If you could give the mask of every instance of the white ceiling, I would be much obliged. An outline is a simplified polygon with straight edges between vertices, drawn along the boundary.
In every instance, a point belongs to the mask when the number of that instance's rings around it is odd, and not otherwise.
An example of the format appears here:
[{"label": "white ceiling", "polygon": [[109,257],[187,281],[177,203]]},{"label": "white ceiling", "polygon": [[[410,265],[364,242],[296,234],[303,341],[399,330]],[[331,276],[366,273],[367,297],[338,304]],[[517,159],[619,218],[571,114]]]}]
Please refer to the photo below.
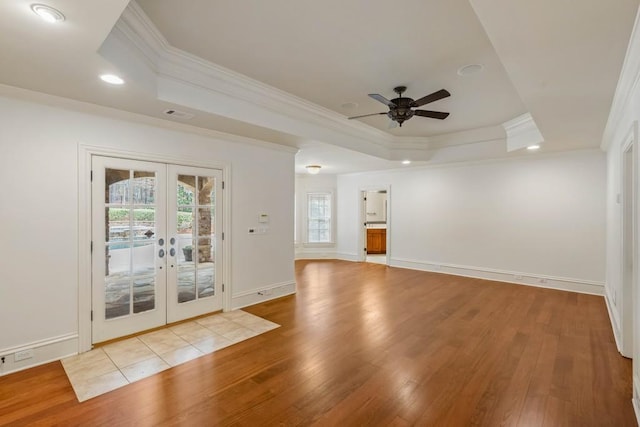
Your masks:
[{"label": "white ceiling", "polygon": [[[542,152],[599,146],[637,9],[639,0],[524,1],[502,0],[406,0],[402,3],[379,0],[328,1],[242,0],[139,0],[128,7],[128,0],[45,0],[66,14],[66,21],[55,26],[42,22],[29,10],[30,0],[3,0],[0,4],[0,58],[0,83],[165,119],[162,111],[173,107],[196,115],[188,124],[301,148],[296,162],[300,172],[307,162],[322,163],[327,174],[396,167],[404,157],[422,160],[413,164],[507,155],[501,124],[522,114],[530,113],[545,139]],[[408,85],[407,95],[415,99],[445,87],[453,96],[422,107],[452,113],[445,121],[415,117],[399,128],[389,129],[386,115],[349,121],[347,116],[386,111],[386,107],[366,96],[374,92],[393,99],[393,86]],[[96,75],[108,71],[122,73],[128,84],[115,88],[100,83]],[[178,69],[176,62],[198,67],[199,77],[177,86]],[[476,63],[484,65],[483,72],[462,77],[455,72],[462,66]],[[131,35],[128,46],[118,34]],[[345,103],[357,103],[358,107],[344,108]]]},{"label": "white ceiling", "polygon": [[[427,1],[423,0],[405,0],[401,4],[384,0],[265,1],[261,0],[193,0],[185,3],[172,0],[137,0],[141,7],[171,45],[346,116],[388,111],[384,105],[368,97],[368,93],[379,93],[390,99],[396,97],[392,89],[400,84],[408,87],[406,95],[416,99],[442,88],[449,90],[453,96],[424,108],[453,112],[445,121],[415,117],[400,128],[388,130],[389,119],[384,115],[361,120],[367,124],[400,136],[428,136],[499,124],[527,111],[502,66],[468,0]],[[461,77],[456,72],[462,65],[481,63],[486,67],[481,75]],[[358,108],[342,108],[344,103],[358,103]]]}]

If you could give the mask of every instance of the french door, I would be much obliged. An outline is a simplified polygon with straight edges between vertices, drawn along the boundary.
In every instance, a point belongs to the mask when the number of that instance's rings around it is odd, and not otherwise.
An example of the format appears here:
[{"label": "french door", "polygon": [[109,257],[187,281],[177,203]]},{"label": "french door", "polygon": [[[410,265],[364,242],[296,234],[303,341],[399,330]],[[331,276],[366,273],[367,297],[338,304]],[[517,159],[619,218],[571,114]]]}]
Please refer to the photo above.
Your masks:
[{"label": "french door", "polygon": [[221,279],[222,275],[221,230],[222,172],[218,170],[98,156],[92,156],[92,343],[101,342],[221,309],[222,305]]}]

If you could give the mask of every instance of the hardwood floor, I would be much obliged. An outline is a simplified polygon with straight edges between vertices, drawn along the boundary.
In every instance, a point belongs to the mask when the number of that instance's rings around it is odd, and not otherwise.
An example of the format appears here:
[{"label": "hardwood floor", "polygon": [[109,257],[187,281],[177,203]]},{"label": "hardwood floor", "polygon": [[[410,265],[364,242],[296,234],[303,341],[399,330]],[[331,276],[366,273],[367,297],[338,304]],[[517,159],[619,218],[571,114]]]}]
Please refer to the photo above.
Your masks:
[{"label": "hardwood floor", "polygon": [[333,261],[298,261],[296,267],[299,294],[244,309],[277,323],[283,327],[79,404],[59,361],[0,378],[0,425],[181,425],[190,426],[213,425],[261,426],[282,425],[374,426],[378,425],[461,426],[479,425],[564,426],[636,426],[631,400],[631,362],[617,353],[604,303],[600,297],[386,267],[382,265]]}]

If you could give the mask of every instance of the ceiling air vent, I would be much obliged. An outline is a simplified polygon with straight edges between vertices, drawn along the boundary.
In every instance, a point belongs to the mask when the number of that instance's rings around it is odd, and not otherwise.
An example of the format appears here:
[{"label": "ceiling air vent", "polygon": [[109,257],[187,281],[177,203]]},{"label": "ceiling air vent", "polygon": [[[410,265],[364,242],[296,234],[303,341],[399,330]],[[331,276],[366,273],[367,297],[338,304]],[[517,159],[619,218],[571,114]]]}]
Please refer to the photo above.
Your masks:
[{"label": "ceiling air vent", "polygon": [[188,113],[181,111],[173,109],[169,109],[164,111],[165,114],[169,116],[177,118],[186,120],[190,119],[194,117],[194,114]]}]

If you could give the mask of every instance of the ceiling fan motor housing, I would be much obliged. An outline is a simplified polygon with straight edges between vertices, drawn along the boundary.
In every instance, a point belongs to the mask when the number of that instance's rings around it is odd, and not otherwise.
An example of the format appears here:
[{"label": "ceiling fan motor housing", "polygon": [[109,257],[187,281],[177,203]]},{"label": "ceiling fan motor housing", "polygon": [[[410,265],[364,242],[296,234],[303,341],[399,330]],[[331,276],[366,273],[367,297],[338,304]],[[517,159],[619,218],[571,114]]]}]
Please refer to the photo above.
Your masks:
[{"label": "ceiling fan motor housing", "polygon": [[410,98],[400,97],[391,100],[392,103],[396,105],[395,107],[391,106],[389,111],[387,114],[390,119],[396,121],[401,127],[403,122],[409,119],[414,116],[414,111],[410,108],[414,100]]}]

